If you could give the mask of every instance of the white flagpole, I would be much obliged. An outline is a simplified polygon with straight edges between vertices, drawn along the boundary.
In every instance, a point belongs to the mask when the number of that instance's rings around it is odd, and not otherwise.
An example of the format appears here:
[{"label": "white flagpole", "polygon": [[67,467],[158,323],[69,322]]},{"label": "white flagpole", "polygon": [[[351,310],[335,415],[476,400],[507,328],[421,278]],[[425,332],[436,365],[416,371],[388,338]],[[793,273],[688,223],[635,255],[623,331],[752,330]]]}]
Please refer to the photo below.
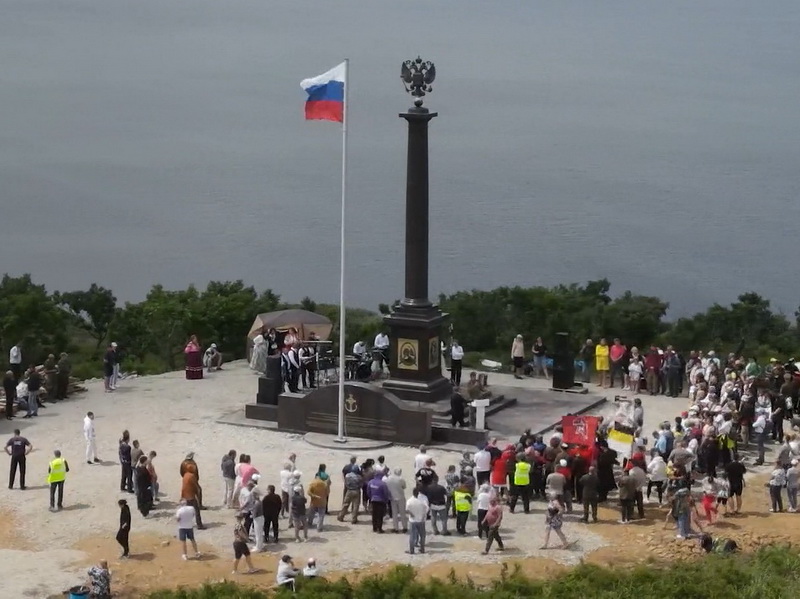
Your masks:
[{"label": "white flagpole", "polygon": [[345,368],[345,287],[345,217],[346,195],[347,165],[347,127],[349,103],[348,99],[349,85],[349,59],[344,60],[344,97],[342,131],[342,169],[341,192],[341,228],[340,251],[340,292],[339,315],[339,375],[338,398],[338,435],[335,441],[343,443],[347,441],[344,430],[345,406],[344,388]]}]

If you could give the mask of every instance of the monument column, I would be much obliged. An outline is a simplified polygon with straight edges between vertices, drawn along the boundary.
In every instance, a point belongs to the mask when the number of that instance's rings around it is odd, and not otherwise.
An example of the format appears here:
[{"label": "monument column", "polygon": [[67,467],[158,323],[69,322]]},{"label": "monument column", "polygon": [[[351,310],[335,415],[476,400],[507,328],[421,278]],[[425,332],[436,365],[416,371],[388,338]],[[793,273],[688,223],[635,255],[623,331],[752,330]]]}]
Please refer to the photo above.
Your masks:
[{"label": "monument column", "polygon": [[423,97],[432,90],[431,84],[435,78],[434,64],[417,59],[403,63],[401,75],[407,90],[415,99],[413,107],[399,116],[408,122],[408,138],[406,204],[405,267],[405,297],[384,319],[390,330],[390,379],[384,382],[384,387],[403,399],[424,402],[433,402],[449,398],[451,391],[450,381],[442,376],[440,346],[442,324],[446,316],[428,297],[429,225],[428,124],[438,114],[423,107]]}]

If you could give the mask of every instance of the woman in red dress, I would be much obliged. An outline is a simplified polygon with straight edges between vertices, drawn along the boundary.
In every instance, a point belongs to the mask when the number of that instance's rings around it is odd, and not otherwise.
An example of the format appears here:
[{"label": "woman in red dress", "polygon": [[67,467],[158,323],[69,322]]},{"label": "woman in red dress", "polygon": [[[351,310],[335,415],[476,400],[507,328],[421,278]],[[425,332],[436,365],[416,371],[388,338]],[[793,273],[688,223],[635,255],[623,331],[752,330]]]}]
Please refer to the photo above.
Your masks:
[{"label": "woman in red dress", "polygon": [[194,380],[203,379],[203,370],[202,355],[200,345],[197,339],[196,335],[192,335],[185,347],[184,351],[185,355],[185,378],[188,380]]}]

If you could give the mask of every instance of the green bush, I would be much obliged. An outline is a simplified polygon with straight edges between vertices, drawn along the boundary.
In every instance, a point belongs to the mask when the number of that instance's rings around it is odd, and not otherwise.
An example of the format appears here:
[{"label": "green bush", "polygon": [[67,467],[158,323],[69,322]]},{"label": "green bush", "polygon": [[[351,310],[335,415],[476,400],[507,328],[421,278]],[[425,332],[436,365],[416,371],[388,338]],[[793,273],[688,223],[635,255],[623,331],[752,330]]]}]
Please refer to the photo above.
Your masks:
[{"label": "green bush", "polygon": [[775,599],[796,596],[796,591],[791,591],[800,581],[800,553],[792,548],[770,547],[751,555],[723,556],[710,555],[694,561],[674,563],[663,567],[649,564],[631,568],[610,568],[583,564],[550,580],[530,580],[519,567],[510,572],[505,568],[492,584],[480,588],[469,579],[459,580],[453,574],[446,580],[418,580],[413,569],[407,566],[397,566],[383,575],[366,578],[358,583],[351,583],[344,579],[333,582],[300,580],[296,594],[246,588],[230,583],[215,584],[192,590],[162,591],[147,595],[148,599],[263,599],[273,596],[290,596],[299,599],[570,599],[622,599],[626,598],[649,599],[717,599]]}]

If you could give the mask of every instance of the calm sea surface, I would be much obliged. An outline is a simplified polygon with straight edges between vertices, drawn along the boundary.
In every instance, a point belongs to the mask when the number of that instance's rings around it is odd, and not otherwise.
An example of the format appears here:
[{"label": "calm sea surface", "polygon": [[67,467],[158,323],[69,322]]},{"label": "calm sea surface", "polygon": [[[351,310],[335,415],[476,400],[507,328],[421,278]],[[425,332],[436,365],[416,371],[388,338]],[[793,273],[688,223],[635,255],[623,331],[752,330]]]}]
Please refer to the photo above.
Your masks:
[{"label": "calm sea surface", "polygon": [[270,287],[289,300],[338,298],[340,133],[335,123],[304,122],[301,79],[322,73],[348,56],[351,60],[351,121],[347,261],[347,303],[371,308],[403,295],[405,128],[397,114],[411,104],[399,80],[400,61],[420,55],[437,63],[438,78],[427,105],[441,113],[431,128],[431,293],[505,284],[553,284],[608,276],[616,293],[628,288],[668,299],[676,316],[735,298],[740,291],[756,289],[790,314],[800,303],[796,269],[800,217],[800,4],[795,0],[644,1],[417,1],[394,2],[295,0],[0,0],[0,271],[29,272],[51,289],[85,288],[94,281],[114,289],[121,300],[139,300],[154,282],[176,287],[241,277],[258,287]]}]

